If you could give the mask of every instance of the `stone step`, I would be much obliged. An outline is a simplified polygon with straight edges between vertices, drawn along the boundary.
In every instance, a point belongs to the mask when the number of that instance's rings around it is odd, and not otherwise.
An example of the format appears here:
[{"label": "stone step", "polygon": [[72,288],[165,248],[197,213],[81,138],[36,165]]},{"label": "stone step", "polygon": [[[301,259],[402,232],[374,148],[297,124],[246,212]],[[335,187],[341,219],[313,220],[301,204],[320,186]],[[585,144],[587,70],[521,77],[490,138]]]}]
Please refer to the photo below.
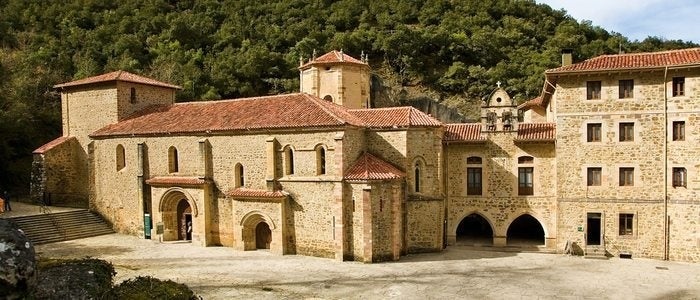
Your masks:
[{"label": "stone step", "polygon": [[607,251],[601,246],[588,246],[587,248],[586,246],[584,258],[589,259],[597,259],[606,260],[610,258],[607,255]]},{"label": "stone step", "polygon": [[102,235],[115,233],[99,216],[86,210],[74,210],[74,211],[18,217],[12,218],[25,233],[30,240],[36,244],[42,244],[62,241]]}]

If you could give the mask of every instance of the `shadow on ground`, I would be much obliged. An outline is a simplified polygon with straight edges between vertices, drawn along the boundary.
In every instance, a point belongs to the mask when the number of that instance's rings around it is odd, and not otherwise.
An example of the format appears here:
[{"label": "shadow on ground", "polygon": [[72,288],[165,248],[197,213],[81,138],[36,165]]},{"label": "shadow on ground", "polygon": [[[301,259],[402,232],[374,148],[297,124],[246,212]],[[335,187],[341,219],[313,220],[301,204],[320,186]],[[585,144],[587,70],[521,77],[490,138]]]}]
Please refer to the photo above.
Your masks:
[{"label": "shadow on ground", "polygon": [[57,257],[66,258],[101,257],[112,255],[117,255],[134,251],[135,250],[129,247],[113,246],[92,246],[77,242],[66,241],[64,242],[41,245],[41,249],[37,251],[37,255],[41,257],[46,257],[53,258]]}]

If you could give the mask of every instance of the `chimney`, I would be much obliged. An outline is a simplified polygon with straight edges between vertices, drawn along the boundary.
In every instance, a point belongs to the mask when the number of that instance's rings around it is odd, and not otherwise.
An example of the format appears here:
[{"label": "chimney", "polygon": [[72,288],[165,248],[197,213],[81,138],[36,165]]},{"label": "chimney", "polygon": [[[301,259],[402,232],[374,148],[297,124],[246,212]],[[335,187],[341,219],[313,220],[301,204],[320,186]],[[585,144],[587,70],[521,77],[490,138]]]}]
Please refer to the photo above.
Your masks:
[{"label": "chimney", "polygon": [[567,66],[572,64],[572,55],[573,51],[574,50],[566,48],[568,49],[562,49],[561,54],[562,52],[562,66]]}]

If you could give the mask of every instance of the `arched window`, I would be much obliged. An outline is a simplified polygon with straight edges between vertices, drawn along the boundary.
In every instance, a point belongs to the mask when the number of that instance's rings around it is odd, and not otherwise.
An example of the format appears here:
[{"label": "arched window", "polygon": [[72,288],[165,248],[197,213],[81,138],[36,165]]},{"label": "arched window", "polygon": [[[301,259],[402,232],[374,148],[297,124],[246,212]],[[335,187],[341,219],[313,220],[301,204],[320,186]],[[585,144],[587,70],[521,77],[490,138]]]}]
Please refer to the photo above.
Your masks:
[{"label": "arched window", "polygon": [[289,146],[287,147],[286,147],[284,152],[285,156],[285,173],[286,175],[290,175],[294,174],[294,153],[293,149]]},{"label": "arched window", "polygon": [[416,162],[414,170],[414,191],[418,193],[421,192],[421,167],[420,162]]},{"label": "arched window", "polygon": [[234,182],[235,187],[241,187],[245,186],[245,182],[244,167],[239,162],[235,167],[234,173],[235,179],[235,184]]},{"label": "arched window", "polygon": [[325,175],[326,173],[326,151],[324,147],[320,145],[316,148],[317,173],[317,175]]},{"label": "arched window", "polygon": [[177,149],[173,146],[171,146],[168,151],[169,165],[169,172],[171,173],[175,173],[179,171],[178,157],[178,153]]},{"label": "arched window", "polygon": [[130,102],[132,103],[136,103],[136,89],[132,87],[130,90]]},{"label": "arched window", "polygon": [[122,170],[125,166],[125,151],[124,147],[120,144],[116,146],[116,170],[118,171]]},{"label": "arched window", "polygon": [[333,97],[331,95],[327,95],[325,96],[324,96],[323,100],[330,102],[333,102]]}]

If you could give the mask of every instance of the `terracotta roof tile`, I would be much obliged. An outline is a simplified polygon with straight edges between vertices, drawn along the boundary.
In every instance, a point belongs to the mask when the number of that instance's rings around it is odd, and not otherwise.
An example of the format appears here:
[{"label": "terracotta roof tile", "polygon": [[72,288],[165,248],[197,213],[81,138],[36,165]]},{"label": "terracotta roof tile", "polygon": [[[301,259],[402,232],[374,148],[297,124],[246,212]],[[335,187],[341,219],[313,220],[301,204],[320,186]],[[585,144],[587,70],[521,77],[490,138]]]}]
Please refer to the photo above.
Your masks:
[{"label": "terracotta roof tile", "polygon": [[334,127],[347,125],[358,126],[364,126],[363,121],[348,112],[346,108],[304,93],[246,98],[233,100],[180,103],[165,107],[155,107],[119,122],[105,127],[94,132],[91,136],[95,137],[133,135],[150,135],[244,131],[260,129],[286,129],[312,127]]},{"label": "terracotta roof tile", "polygon": [[281,198],[288,197],[286,193],[282,191],[272,191],[262,190],[243,188],[236,188],[226,193],[227,196],[237,198]]},{"label": "terracotta roof tile", "polygon": [[86,78],[66,83],[54,85],[54,88],[60,88],[76,86],[97,83],[115,81],[121,81],[137,83],[148,85],[159,86],[168,88],[179,89],[183,89],[179,86],[170,84],[159,81],[124,71],[119,70],[113,72]]},{"label": "terracotta roof tile", "polygon": [[202,185],[210,182],[202,178],[196,177],[190,177],[168,176],[163,176],[161,177],[154,177],[147,180],[146,179],[146,183],[150,185],[184,185],[188,186],[197,185]]},{"label": "terracotta roof tile", "polygon": [[556,123],[519,123],[518,126],[518,134],[514,141],[520,142],[537,141],[555,141],[556,137]]},{"label": "terracotta roof tile", "polygon": [[534,107],[545,107],[544,100],[545,99],[541,96],[537,96],[539,97],[534,98],[523,103],[518,106],[518,109],[528,109]]},{"label": "terracotta roof tile", "polygon": [[77,138],[73,137],[69,137],[63,136],[55,139],[41,146],[35,150],[34,149],[33,154],[43,154],[48,151],[70,140],[74,140]]},{"label": "terracotta roof tile", "polygon": [[463,123],[461,124],[446,124],[443,139],[444,142],[463,142],[467,143],[472,142],[482,142],[487,141],[485,137],[481,135],[482,124],[478,123]]},{"label": "terracotta roof tile", "polygon": [[354,58],[340,51],[333,50],[317,58],[306,63],[299,67],[299,68],[303,69],[315,64],[335,64],[339,63],[354,64],[369,66],[360,60]]},{"label": "terracotta roof tile", "polygon": [[395,128],[418,127],[439,127],[443,125],[440,121],[428,115],[413,107],[406,107],[377,108],[369,109],[359,109],[349,110],[350,113],[363,120],[366,126],[372,128]]},{"label": "terracotta roof tile", "polygon": [[548,70],[545,72],[549,74],[556,73],[569,73],[593,71],[622,70],[644,68],[660,68],[668,66],[682,66],[687,65],[700,64],[700,48],[688,48],[690,49],[673,50],[657,52],[643,53],[635,53],[612,55],[604,55],[596,57],[577,63],[553,69]]},{"label": "terracotta roof tile", "polygon": [[344,176],[344,179],[354,181],[377,180],[388,180],[397,179],[405,177],[405,173],[401,171],[389,163],[369,153],[365,152],[357,159],[352,167],[350,167]]}]

